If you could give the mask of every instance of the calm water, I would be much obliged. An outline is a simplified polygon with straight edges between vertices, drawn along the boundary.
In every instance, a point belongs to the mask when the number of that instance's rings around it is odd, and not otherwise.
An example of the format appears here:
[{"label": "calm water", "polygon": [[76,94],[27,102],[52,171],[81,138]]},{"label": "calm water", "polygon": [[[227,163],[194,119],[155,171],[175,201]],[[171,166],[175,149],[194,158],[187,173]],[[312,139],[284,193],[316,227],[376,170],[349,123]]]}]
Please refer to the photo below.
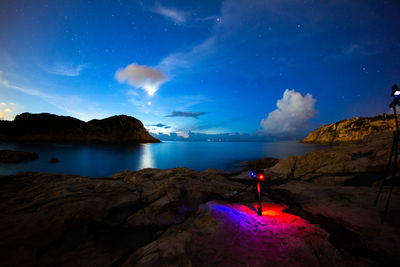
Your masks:
[{"label": "calm water", "polygon": [[[35,152],[39,154],[39,160],[18,164],[0,164],[0,174],[12,174],[24,171],[31,171],[75,174],[98,177],[105,177],[123,170],[138,170],[144,168],[158,168],[163,169],[177,167],[186,167],[197,170],[204,170],[208,168],[214,168],[224,170],[236,170],[240,168],[244,161],[267,157],[284,158],[291,155],[300,155],[322,148],[316,145],[301,144],[295,141],[271,142],[196,142],[166,141],[162,143],[150,144],[143,144],[129,147],[97,145],[53,144],[30,144],[0,143],[0,149],[6,149]],[[61,161],[56,164],[47,163],[52,155]]]}]

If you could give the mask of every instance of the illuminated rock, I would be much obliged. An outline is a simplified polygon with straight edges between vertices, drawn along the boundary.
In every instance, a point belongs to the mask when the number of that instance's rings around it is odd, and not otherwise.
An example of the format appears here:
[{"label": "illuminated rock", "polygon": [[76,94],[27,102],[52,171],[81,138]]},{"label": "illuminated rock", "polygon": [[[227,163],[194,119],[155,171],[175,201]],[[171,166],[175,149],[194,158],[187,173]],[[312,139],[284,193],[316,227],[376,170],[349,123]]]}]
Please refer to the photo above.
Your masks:
[{"label": "illuminated rock", "polygon": [[335,123],[323,126],[309,133],[307,137],[301,141],[304,143],[318,143],[322,144],[339,143],[349,143],[360,142],[366,136],[375,133],[392,131],[395,130],[395,124],[394,115],[382,114],[374,117],[357,117],[350,119],[345,120]]},{"label": "illuminated rock", "polygon": [[263,217],[258,216],[254,207],[245,205],[222,202],[210,202],[200,206],[196,214],[189,219],[182,225],[171,227],[157,240],[141,248],[131,255],[123,266],[155,266],[166,265],[193,266],[280,266],[284,265],[293,266],[324,266],[334,264],[338,266],[344,264],[338,252],[329,242],[329,234],[318,226],[311,224],[296,216],[283,212],[284,206],[268,203],[263,203]]}]

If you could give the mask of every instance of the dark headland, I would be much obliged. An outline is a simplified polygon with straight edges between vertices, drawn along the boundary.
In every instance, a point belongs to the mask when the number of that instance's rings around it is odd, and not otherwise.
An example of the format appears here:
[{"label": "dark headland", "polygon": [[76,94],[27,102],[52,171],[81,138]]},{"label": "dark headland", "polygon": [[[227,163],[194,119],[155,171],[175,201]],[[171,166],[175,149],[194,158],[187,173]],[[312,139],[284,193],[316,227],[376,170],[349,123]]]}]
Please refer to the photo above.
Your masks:
[{"label": "dark headland", "polygon": [[[238,195],[236,199],[231,199],[234,193],[248,184],[248,171],[232,173],[210,169],[202,172],[181,168],[163,170],[145,169],[138,171],[124,171],[102,179],[60,174],[28,173],[0,177],[0,262],[6,266],[184,266],[399,266],[400,262],[400,191],[395,186],[385,223],[381,224],[380,217],[387,195],[387,187],[378,206],[372,206],[381,181],[392,142],[391,128],[383,127],[379,129],[371,125],[372,134],[367,134],[350,144],[345,141],[346,130],[336,134],[337,145],[301,156],[291,157],[275,162],[265,160],[260,162],[273,166],[264,169],[270,181],[263,197],[263,217],[257,216],[254,206],[254,194],[250,192]],[[102,125],[110,125],[101,121],[84,123],[66,118],[70,123],[74,138],[56,138],[57,134],[45,135],[47,140],[77,140],[75,131],[97,133]],[[346,131],[353,136],[355,131],[349,126]],[[115,122],[128,119],[120,116]],[[87,130],[95,125],[97,130]],[[318,140],[325,140],[320,133]]]},{"label": "dark headland", "polygon": [[16,116],[14,121],[0,121],[0,141],[35,142],[60,143],[94,143],[117,144],[155,143],[160,141],[150,135],[144,127],[140,120],[130,116],[122,115],[114,116],[100,120],[96,119],[86,122],[80,120],[69,116],[62,116],[46,113],[37,114],[25,113]]}]

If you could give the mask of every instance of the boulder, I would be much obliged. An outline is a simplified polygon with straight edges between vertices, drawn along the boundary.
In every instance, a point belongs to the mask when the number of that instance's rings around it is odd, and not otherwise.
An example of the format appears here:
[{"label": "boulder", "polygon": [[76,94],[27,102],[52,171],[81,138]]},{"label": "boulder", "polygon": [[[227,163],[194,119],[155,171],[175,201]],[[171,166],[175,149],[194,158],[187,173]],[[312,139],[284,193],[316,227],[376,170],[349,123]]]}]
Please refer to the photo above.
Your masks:
[{"label": "boulder", "polygon": [[[289,157],[280,161],[274,166],[270,170],[277,174],[282,178],[286,179],[289,178],[298,179],[315,183],[328,184],[337,184],[337,185],[349,183],[354,179],[366,185],[370,185],[375,181],[381,178],[378,174],[384,172],[389,156],[393,138],[391,133],[381,133],[371,136],[367,136],[363,142],[356,144],[347,144],[337,145],[316,151],[310,152],[303,156]],[[365,177],[364,182],[360,178],[361,176]]]},{"label": "boulder", "polygon": [[279,162],[279,159],[267,157],[268,158],[263,158],[255,160],[247,161],[243,167],[243,170],[246,171],[250,171],[254,170],[261,169],[269,168],[273,166]]},{"label": "boulder", "polygon": [[56,158],[52,156],[49,161],[50,164],[54,164],[59,162],[60,161]]}]

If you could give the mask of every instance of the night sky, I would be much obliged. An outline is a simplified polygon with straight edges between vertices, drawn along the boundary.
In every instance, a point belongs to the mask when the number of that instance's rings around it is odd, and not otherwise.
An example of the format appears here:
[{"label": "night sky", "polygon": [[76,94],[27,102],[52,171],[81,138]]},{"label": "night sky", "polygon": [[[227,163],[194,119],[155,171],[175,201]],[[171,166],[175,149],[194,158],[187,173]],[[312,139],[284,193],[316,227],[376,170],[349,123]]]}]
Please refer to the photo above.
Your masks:
[{"label": "night sky", "polygon": [[188,131],[210,134],[229,133],[240,133],[257,136],[301,136],[306,132],[322,125],[357,116],[372,116],[389,111],[391,85],[400,82],[400,1],[337,0],[317,1],[306,0],[144,1],[78,1],[2,0],[0,4],[0,118],[13,119],[15,115],[24,112],[40,113],[45,112],[76,117],[85,121],[120,114],[131,115],[141,120],[151,132],[174,133],[187,136]]}]

